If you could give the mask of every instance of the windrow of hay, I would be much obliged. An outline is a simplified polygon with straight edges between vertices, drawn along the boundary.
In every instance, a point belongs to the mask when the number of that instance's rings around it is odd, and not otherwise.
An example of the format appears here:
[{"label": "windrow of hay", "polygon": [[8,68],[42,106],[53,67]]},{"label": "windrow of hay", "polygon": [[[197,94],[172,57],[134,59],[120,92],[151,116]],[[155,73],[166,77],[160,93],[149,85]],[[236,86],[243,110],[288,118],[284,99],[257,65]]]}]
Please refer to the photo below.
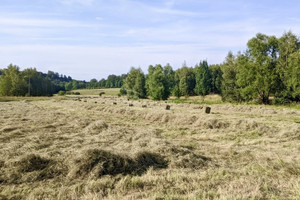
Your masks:
[{"label": "windrow of hay", "polygon": [[65,165],[64,167],[64,163],[53,160],[54,159],[45,158],[37,154],[31,154],[27,155],[24,155],[20,160],[6,164],[8,168],[2,169],[5,171],[3,183],[24,183],[29,182],[40,181],[57,177],[64,174],[67,170]]},{"label": "windrow of hay", "polygon": [[200,155],[195,153],[191,150],[186,148],[180,147],[173,147],[169,149],[173,157],[171,165],[174,167],[179,168],[186,168],[193,169],[195,170],[200,169],[208,165],[208,161],[209,163],[212,159],[208,157]]},{"label": "windrow of hay", "polygon": [[139,152],[134,159],[123,155],[114,154],[108,151],[103,150],[99,149],[89,149],[79,158],[75,160],[73,169],[68,176],[73,177],[79,177],[89,175],[94,178],[98,178],[105,175],[112,175],[112,176],[120,174],[125,175],[129,174],[134,175],[140,175],[145,172],[146,172],[149,167],[158,168],[165,168],[168,166],[168,162],[161,156],[157,154],[148,152]]},{"label": "windrow of hay", "polygon": [[86,127],[84,128],[83,132],[89,134],[99,134],[104,130],[108,128],[108,125],[102,120],[99,120],[95,121],[91,123]]},{"label": "windrow of hay", "polygon": [[165,113],[167,112],[162,110],[158,110],[155,112],[147,112],[145,113],[138,110],[134,110],[121,108],[114,108],[108,107],[103,110],[103,112],[113,113],[116,114],[120,114],[124,116],[135,116],[139,119],[144,119],[152,123],[164,123],[178,125],[191,125],[197,128],[210,129],[221,129],[234,128],[238,130],[251,131],[260,130],[258,131],[264,132],[272,129],[267,125],[263,123],[252,120],[241,119],[235,122],[231,122],[226,119],[222,118],[217,118],[213,116],[208,116],[200,112],[196,115],[195,113],[189,115],[178,113]]}]

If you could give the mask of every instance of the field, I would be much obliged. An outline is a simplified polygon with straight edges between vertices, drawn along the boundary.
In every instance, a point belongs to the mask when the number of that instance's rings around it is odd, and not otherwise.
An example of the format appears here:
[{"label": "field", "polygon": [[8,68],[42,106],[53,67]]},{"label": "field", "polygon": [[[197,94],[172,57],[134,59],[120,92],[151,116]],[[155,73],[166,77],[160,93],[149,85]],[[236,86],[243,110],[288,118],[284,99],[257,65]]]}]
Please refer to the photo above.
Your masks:
[{"label": "field", "polygon": [[300,110],[290,108],[224,104],[211,104],[211,114],[204,113],[206,105],[194,104],[168,103],[170,110],[165,110],[166,102],[140,101],[129,101],[123,97],[99,96],[79,96],[71,98],[47,98],[43,99],[0,102],[0,199],[152,199],[295,199],[300,199]]},{"label": "field", "polygon": [[82,95],[86,95],[85,96],[89,95],[93,95],[93,96],[95,95],[100,96],[98,95],[102,92],[104,92],[103,96],[117,96],[120,91],[120,88],[111,88],[107,89],[84,89],[74,90],[71,92],[78,92]]}]

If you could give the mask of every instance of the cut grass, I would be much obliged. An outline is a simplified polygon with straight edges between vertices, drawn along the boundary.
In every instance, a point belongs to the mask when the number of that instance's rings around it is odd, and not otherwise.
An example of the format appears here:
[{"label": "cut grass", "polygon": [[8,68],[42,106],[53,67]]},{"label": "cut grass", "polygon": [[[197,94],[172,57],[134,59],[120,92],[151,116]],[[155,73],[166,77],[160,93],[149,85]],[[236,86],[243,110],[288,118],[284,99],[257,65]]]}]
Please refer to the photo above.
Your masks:
[{"label": "cut grass", "polygon": [[[134,106],[130,107],[126,98],[99,97],[85,98],[86,102],[71,99],[67,101],[56,100],[27,102],[23,101],[0,102],[0,199],[178,199],[298,199],[300,180],[299,134],[300,126],[298,122],[299,111],[295,109],[279,109],[268,106],[258,106],[223,104],[211,104],[212,114],[205,114],[199,106],[184,104],[171,104],[171,110],[167,111],[164,102],[142,101],[134,101]],[[147,104],[147,109],[141,106]]]}]

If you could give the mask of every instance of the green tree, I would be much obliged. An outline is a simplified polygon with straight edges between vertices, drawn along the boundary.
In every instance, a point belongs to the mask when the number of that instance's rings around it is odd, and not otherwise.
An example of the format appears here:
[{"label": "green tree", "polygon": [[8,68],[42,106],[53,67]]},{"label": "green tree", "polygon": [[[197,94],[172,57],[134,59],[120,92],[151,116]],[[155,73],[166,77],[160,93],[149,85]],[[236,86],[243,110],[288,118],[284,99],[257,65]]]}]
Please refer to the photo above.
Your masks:
[{"label": "green tree", "polygon": [[174,86],[172,92],[172,94],[178,98],[182,97],[181,96],[180,87],[180,81],[179,72],[178,74],[176,70],[174,77]]},{"label": "green tree", "polygon": [[102,78],[98,83],[99,87],[101,88],[105,88],[106,84],[106,79]]},{"label": "green tree", "polygon": [[67,91],[71,91],[73,88],[73,83],[71,82],[67,82],[65,85],[65,90]]},{"label": "green tree", "polygon": [[247,53],[243,56],[239,65],[239,70],[237,83],[241,88],[241,94],[246,101],[254,99],[258,97],[261,103],[268,104],[270,95],[275,93],[276,89],[279,84],[279,76],[276,70],[276,66],[278,58],[278,39],[274,36],[269,36],[259,33],[253,38],[248,42],[248,49]]},{"label": "green tree", "polygon": [[27,86],[25,81],[23,77],[22,77],[18,66],[10,64],[7,68],[8,69],[4,69],[2,76],[1,74],[0,85],[0,94],[4,96],[24,96],[26,93]]},{"label": "green tree", "polygon": [[221,94],[222,80],[223,79],[222,77],[223,73],[221,69],[221,66],[219,65],[211,65],[209,68],[211,76],[211,92],[215,94]]},{"label": "green tree", "polygon": [[[294,65],[295,63],[295,57],[297,54],[293,55],[293,54],[297,52],[299,50],[300,44],[298,37],[291,32],[288,32],[283,34],[283,35],[279,40],[279,55],[278,62],[276,66],[276,71],[279,75],[280,79],[280,82],[275,93],[275,100],[282,102],[280,103],[291,101],[289,100],[294,100],[293,93],[293,89],[290,84],[291,76],[290,72],[292,65],[290,64],[290,60],[292,60]],[[294,58],[290,58],[292,54]]]},{"label": "green tree", "polygon": [[[178,85],[175,87],[179,87],[180,96],[190,96],[195,94],[194,91],[195,85],[196,83],[194,69],[192,68],[186,67],[188,66],[183,65],[183,67],[177,70],[176,71],[175,73]],[[179,83],[178,81],[179,78]],[[179,94],[178,95],[175,96],[178,96]]]},{"label": "green tree", "polygon": [[229,52],[224,62],[221,66],[222,72],[222,81],[221,92],[222,100],[225,101],[233,102],[237,101],[241,101],[240,90],[239,92],[239,87],[237,84],[237,76],[238,72],[237,61],[236,57],[234,56],[232,52]]},{"label": "green tree", "polygon": [[166,64],[168,65],[164,66],[163,71],[165,78],[165,83],[164,81],[165,89],[165,94],[166,92],[165,96],[169,97],[170,96],[172,92],[174,87],[175,87],[175,73],[171,66],[169,65],[171,64]]},{"label": "green tree", "polygon": [[88,85],[88,86],[90,89],[94,89],[98,87],[98,83],[97,79],[93,78],[94,79],[91,79]]},{"label": "green tree", "polygon": [[196,80],[195,93],[199,95],[204,96],[210,93],[212,80],[211,77],[211,76],[207,61],[203,61],[202,63],[201,61],[199,67],[196,67]]},{"label": "green tree", "polygon": [[74,80],[72,82],[72,89],[70,90],[74,90],[79,89],[79,85],[78,81]]},{"label": "green tree", "polygon": [[45,96],[52,95],[53,93],[53,87],[51,82],[49,78],[48,79],[46,75],[45,78],[40,71],[39,73],[35,68],[27,68],[21,72],[21,76],[25,79],[27,87],[28,88],[27,95],[32,96]]},{"label": "green tree", "polygon": [[291,93],[293,100],[298,101],[299,103],[300,99],[300,50],[298,50],[298,51],[290,55],[288,61],[289,65],[288,63],[287,75],[289,78],[286,83],[287,87]]},{"label": "green tree", "polygon": [[132,97],[144,98],[146,97],[145,80],[145,76],[140,67],[136,69],[137,68],[132,67],[125,80],[125,84],[123,85],[122,89],[125,89],[127,94]]},{"label": "green tree", "polygon": [[151,64],[148,69],[148,73],[147,77],[146,82],[147,93],[155,100],[167,100],[170,94],[169,89],[167,83],[167,78],[164,73],[164,71],[161,65],[156,65],[154,68]]}]

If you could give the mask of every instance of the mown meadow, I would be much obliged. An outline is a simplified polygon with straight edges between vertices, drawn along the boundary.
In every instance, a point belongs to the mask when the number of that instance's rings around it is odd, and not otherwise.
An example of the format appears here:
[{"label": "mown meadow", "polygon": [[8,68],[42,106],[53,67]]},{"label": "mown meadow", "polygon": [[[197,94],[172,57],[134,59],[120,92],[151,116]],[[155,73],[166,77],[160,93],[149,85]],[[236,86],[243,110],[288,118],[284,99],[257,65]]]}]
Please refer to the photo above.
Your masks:
[{"label": "mown meadow", "polygon": [[[181,99],[179,103],[172,99],[168,101],[132,100],[112,95],[107,91],[102,96],[81,92],[86,94],[60,97],[2,100],[0,106],[0,199],[300,199],[300,111],[297,106],[291,107],[280,107],[256,105],[236,105],[228,103],[220,103],[217,96],[207,97],[204,101],[200,98]],[[211,113],[207,115],[204,111],[207,106],[211,107]],[[166,105],[170,105],[170,110],[166,110]]]}]

